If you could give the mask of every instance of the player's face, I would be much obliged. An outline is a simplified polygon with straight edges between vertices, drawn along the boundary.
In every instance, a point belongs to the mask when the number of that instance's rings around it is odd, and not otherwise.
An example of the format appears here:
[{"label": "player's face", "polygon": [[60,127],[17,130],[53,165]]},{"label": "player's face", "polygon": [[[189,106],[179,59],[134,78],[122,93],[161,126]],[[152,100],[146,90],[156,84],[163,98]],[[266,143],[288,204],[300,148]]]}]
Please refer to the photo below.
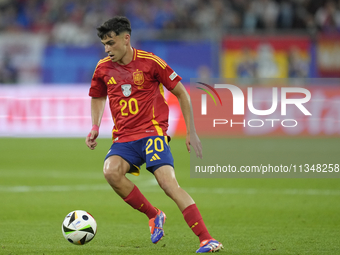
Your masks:
[{"label": "player's face", "polygon": [[127,51],[129,44],[130,35],[127,33],[121,33],[121,34],[117,36],[116,34],[112,32],[111,34],[104,37],[101,41],[105,47],[105,51],[109,56],[112,62],[116,62],[121,63],[122,59],[125,55]]}]

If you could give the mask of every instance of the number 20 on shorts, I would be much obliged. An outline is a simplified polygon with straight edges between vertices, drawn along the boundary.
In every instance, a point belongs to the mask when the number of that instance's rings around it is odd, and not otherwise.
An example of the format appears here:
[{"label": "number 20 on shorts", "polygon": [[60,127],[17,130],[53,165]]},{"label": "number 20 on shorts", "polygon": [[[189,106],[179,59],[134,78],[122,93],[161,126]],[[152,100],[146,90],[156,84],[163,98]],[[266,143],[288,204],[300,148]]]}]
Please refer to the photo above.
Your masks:
[{"label": "number 20 on shorts", "polygon": [[157,152],[161,152],[164,151],[164,144],[163,140],[159,137],[154,138],[156,139],[149,138],[146,144],[146,154],[154,153],[153,152],[155,149]]}]

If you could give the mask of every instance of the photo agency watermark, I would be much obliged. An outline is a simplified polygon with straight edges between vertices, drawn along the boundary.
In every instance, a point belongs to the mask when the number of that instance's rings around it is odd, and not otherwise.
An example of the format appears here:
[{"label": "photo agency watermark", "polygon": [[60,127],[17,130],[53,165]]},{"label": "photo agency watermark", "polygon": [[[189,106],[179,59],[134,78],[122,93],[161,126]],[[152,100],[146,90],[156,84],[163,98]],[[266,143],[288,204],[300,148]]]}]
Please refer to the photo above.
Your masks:
[{"label": "photo agency watermark", "polygon": [[[287,114],[287,105],[294,105],[304,116],[312,116],[311,112],[303,105],[311,100],[311,93],[308,89],[299,87],[272,87],[271,99],[271,105],[269,109],[256,109],[254,104],[253,87],[246,87],[247,97],[245,97],[244,93],[238,86],[230,84],[217,84],[211,85],[200,82],[197,83],[206,88],[196,87],[206,93],[201,94],[201,115],[203,116],[208,114],[208,109],[207,96],[208,94],[216,106],[217,104],[215,97],[216,96],[221,106],[223,106],[223,97],[220,96],[222,90],[227,90],[231,93],[232,99],[232,113],[234,116],[245,115],[245,105],[252,115],[259,116],[267,116],[279,111],[281,118],[258,118],[244,119],[241,121],[230,118],[223,118],[223,112],[220,112],[221,117],[212,119],[212,126],[216,127],[219,125],[227,125],[232,128],[236,125],[242,125],[243,127],[260,128],[266,125],[273,127],[277,124],[281,125],[282,127],[293,128],[298,125],[298,120],[293,118],[284,118]],[[288,98],[288,94],[298,95],[298,98]],[[280,91],[280,104],[279,101],[279,95],[278,91]],[[216,109],[211,109],[211,111],[219,111]],[[218,93],[216,89],[220,90]]]},{"label": "photo agency watermark", "polygon": [[333,148],[337,148],[335,140],[329,137],[340,134],[340,88],[333,86],[326,86],[329,81],[321,79],[298,80],[284,79],[258,79],[246,80],[241,79],[205,80],[191,79],[190,94],[195,125],[197,134],[201,141],[203,150],[203,158],[197,158],[194,154],[190,156],[190,176],[196,178],[340,178],[338,155]]}]

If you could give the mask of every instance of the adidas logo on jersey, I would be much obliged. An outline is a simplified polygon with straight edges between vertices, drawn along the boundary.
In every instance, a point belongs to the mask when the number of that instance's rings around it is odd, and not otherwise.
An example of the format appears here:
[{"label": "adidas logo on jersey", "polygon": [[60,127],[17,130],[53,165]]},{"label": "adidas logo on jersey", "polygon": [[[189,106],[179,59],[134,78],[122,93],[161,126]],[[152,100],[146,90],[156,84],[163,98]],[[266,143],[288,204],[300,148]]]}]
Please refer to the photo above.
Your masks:
[{"label": "adidas logo on jersey", "polygon": [[155,153],[150,160],[151,162],[156,160],[160,160],[160,157]]},{"label": "adidas logo on jersey", "polygon": [[109,81],[108,80],[107,84],[117,84],[117,83],[113,77],[111,77]]}]

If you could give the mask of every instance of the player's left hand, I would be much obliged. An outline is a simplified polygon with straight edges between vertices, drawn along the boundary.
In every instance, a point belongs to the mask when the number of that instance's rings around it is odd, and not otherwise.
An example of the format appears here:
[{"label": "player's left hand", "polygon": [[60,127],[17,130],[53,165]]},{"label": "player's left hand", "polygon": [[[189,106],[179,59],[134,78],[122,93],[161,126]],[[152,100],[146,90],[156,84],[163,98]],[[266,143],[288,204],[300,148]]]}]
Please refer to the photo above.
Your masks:
[{"label": "player's left hand", "polygon": [[190,145],[194,148],[197,157],[198,157],[202,159],[202,147],[201,142],[198,136],[197,137],[197,133],[195,133],[190,135],[188,134],[187,133],[186,139],[186,143],[187,149],[189,153],[191,152]]}]

